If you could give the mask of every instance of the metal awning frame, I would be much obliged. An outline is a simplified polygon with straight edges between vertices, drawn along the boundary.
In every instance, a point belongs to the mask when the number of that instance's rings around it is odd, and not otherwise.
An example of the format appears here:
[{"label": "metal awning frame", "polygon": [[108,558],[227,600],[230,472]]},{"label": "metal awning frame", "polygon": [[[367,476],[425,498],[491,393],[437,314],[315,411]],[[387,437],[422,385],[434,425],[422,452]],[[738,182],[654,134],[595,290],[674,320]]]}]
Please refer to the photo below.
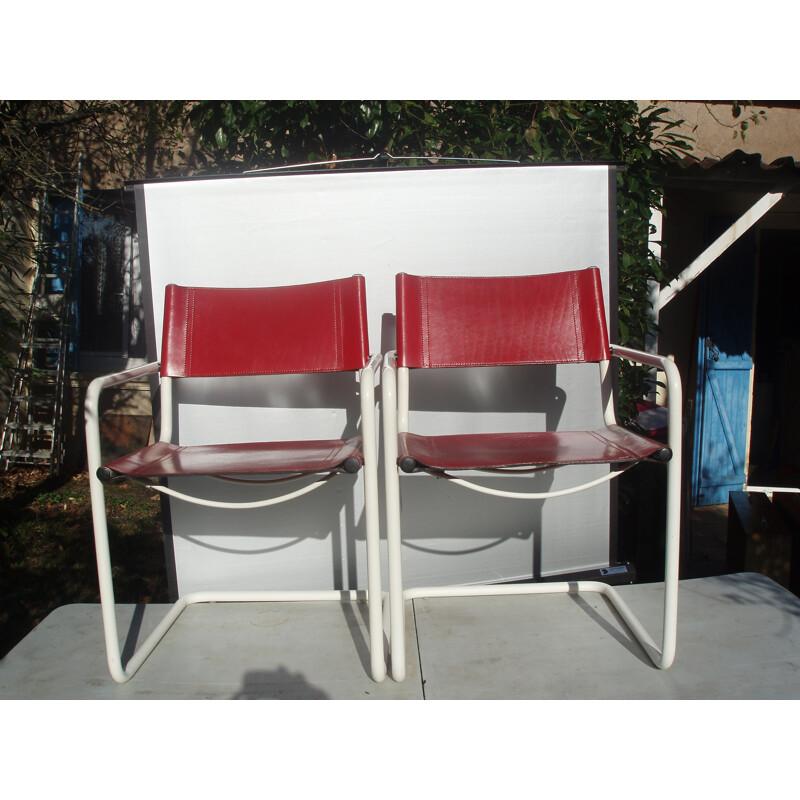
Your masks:
[{"label": "metal awning frame", "polygon": [[658,323],[659,312],[678,294],[695,280],[731,246],[784,198],[789,192],[798,187],[798,183],[781,185],[771,190],[764,195],[688,265],[678,276],[665,287],[661,288],[654,284],[651,288],[653,322]]}]

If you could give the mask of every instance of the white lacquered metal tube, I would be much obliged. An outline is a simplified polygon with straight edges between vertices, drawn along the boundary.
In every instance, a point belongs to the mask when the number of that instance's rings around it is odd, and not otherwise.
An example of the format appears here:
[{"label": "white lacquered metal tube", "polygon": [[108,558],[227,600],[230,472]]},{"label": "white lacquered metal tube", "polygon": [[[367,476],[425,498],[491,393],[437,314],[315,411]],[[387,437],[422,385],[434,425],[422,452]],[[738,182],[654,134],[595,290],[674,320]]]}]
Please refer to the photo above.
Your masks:
[{"label": "white lacquered metal tube", "polygon": [[387,528],[387,543],[389,574],[389,606],[390,648],[393,680],[403,681],[406,673],[405,656],[405,628],[402,580],[402,555],[400,521],[400,489],[397,462],[398,450],[396,352],[385,355],[381,381],[382,401],[382,416],[385,480],[385,497]]},{"label": "white lacquered metal tube", "polygon": [[[289,591],[201,591],[190,593],[178,599],[172,606],[153,631],[139,647],[126,664],[123,671],[121,664],[111,674],[117,682],[122,683],[131,679],[153,651],[180,615],[189,605],[205,603],[292,602],[303,601],[307,602],[360,601],[366,600],[366,592],[355,590],[313,590],[305,591],[291,590]],[[114,649],[116,656],[115,662],[119,660],[119,647],[118,640]]]},{"label": "white lacquered metal tube", "polygon": [[587,592],[594,592],[605,596],[611,603],[633,635],[656,666],[660,666],[662,652],[639,620],[632,612],[627,604],[613,587],[600,581],[563,581],[563,582],[519,584],[483,584],[460,586],[418,587],[405,590],[403,594],[404,600],[412,600],[424,598],[439,598],[561,594],[577,594]]},{"label": "white lacquered metal tube", "polygon": [[404,433],[409,431],[409,409],[410,387],[410,370],[406,367],[397,367],[395,358],[396,391],[397,413],[397,429],[399,433]]},{"label": "white lacquered metal tube", "polygon": [[580,485],[560,490],[556,490],[547,492],[529,493],[514,492],[495,489],[471,482],[464,479],[456,478],[446,473],[442,473],[441,477],[445,478],[450,482],[477,492],[506,498],[528,500],[553,498],[573,494],[614,479],[628,468],[610,471],[598,478]]},{"label": "white lacquered metal tube", "polygon": [[147,487],[153,490],[189,503],[206,507],[225,509],[253,509],[266,507],[291,500],[309,493],[319,488],[327,482],[336,473],[330,473],[323,476],[316,481],[293,492],[282,495],[278,497],[246,502],[238,502],[216,501],[189,495],[183,493],[165,486],[153,485]]},{"label": "white lacquered metal tube", "polygon": [[162,377],[159,389],[159,404],[160,408],[159,421],[159,441],[164,442],[170,442],[172,438],[173,428],[173,379],[169,377]]},{"label": "white lacquered metal tube", "polygon": [[617,423],[616,412],[614,405],[613,378],[611,373],[609,360],[599,361],[600,378],[601,400],[603,411],[603,417],[606,425],[613,425]]},{"label": "white lacquered metal tube", "polygon": [[679,370],[673,361],[666,357],[614,345],[611,350],[613,355],[658,368],[664,372],[667,386],[668,432],[668,443],[673,455],[667,467],[666,537],[665,546],[665,594],[663,620],[662,649],[656,665],[665,670],[673,663],[676,651],[680,552],[682,437],[682,388]]},{"label": "white lacquered metal tube", "polygon": [[122,667],[117,624],[115,602],[105,506],[105,496],[103,484],[96,476],[97,470],[102,464],[100,425],[100,395],[105,388],[121,384],[139,377],[157,372],[159,364],[154,362],[143,366],[95,379],[88,387],[84,406],[85,430],[90,491],[99,588],[107,658],[110,673],[115,681],[121,683],[127,681],[130,677]]},{"label": "white lacquered metal tube", "polygon": [[158,644],[186,607],[188,603],[185,598],[180,598],[169,610],[153,631],[134,653],[125,665],[124,676],[126,681],[131,679]]},{"label": "white lacquered metal tube", "polygon": [[665,670],[674,661],[677,639],[678,594],[680,550],[681,502],[682,426],[682,390],[679,369],[670,359],[666,359],[663,368],[665,372],[668,394],[668,442],[673,455],[668,465],[667,484],[666,534],[665,575],[664,642],[660,667]]},{"label": "white lacquered metal tube", "polygon": [[369,632],[372,677],[377,682],[384,681],[386,673],[386,662],[383,633],[380,543],[379,492],[377,472],[378,451],[375,406],[375,377],[381,361],[381,355],[372,356],[367,366],[362,370],[360,382],[362,429],[364,460],[363,478],[364,482],[366,544],[367,567]]}]

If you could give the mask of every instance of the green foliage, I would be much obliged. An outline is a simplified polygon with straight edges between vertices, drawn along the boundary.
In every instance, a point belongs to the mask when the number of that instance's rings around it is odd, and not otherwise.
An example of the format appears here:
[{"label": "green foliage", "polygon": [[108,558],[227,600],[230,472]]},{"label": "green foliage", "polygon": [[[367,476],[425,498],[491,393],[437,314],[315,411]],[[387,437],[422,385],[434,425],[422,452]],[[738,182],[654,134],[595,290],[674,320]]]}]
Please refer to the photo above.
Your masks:
[{"label": "green foliage", "polygon": [[[401,156],[504,158],[541,162],[614,160],[630,163],[643,159],[651,162],[689,148],[686,140],[672,131],[678,125],[661,119],[664,109],[650,108],[641,113],[634,101],[250,101],[205,101],[192,105],[187,118],[198,133],[204,150],[206,169],[216,171],[369,156],[385,151]],[[650,152],[650,145],[656,146],[656,155]]]},{"label": "green foliage", "polygon": [[749,128],[750,124],[757,125],[762,121],[766,121],[767,117],[766,111],[761,108],[758,112],[752,111],[743,119],[738,119],[741,117],[745,107],[752,105],[752,101],[733,101],[732,112],[732,116],[735,120],[739,120],[738,126],[734,126],[733,135],[734,140],[739,136],[743,142],[746,137],[746,133]]},{"label": "green foliage", "polygon": [[[764,109],[754,110],[745,113],[752,104],[752,101],[733,100],[728,102],[714,103],[706,103],[705,107],[710,116],[718,125],[732,130],[732,137],[735,141],[739,137],[743,143],[751,124],[756,125],[767,120],[767,114]],[[731,123],[726,120],[728,109],[730,111]],[[718,106],[723,110],[721,115]]]},{"label": "green foliage", "polygon": [[[206,170],[224,172],[261,167],[370,156],[382,153],[405,156],[513,159],[523,162],[611,162],[619,164],[617,201],[619,301],[619,344],[643,347],[649,324],[649,281],[664,282],[663,266],[649,248],[651,210],[660,206],[662,176],[665,166],[691,150],[691,142],[676,130],[681,123],[665,120],[667,109],[651,106],[642,110],[632,101],[308,101],[205,101],[192,106],[188,120],[198,133]],[[620,413],[628,417],[633,401],[648,389],[646,369],[621,365],[621,386],[626,402]]]}]

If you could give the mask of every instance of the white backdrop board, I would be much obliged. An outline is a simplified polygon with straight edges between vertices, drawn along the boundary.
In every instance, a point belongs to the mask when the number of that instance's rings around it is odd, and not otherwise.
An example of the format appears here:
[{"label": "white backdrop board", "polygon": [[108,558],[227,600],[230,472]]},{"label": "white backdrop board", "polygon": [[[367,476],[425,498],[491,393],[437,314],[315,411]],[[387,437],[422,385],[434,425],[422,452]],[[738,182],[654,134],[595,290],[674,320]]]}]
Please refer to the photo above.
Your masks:
[{"label": "white backdrop board", "polygon": [[[170,283],[199,286],[267,286],[318,281],[360,273],[366,277],[371,352],[385,352],[394,346],[394,277],[397,272],[436,275],[532,274],[595,266],[602,272],[607,310],[613,308],[614,194],[614,166],[582,165],[358,170],[269,174],[137,183],[135,189],[151,361],[160,350],[164,289]],[[404,575],[407,585],[499,580],[607,566],[609,559],[609,486],[542,502],[508,502],[419,477],[404,481]],[[230,588],[365,588],[364,510],[345,482],[335,481],[301,501],[257,511],[216,511],[171,500],[169,511],[178,592]],[[182,443],[351,435],[358,423],[356,408],[324,408],[313,412],[311,426],[298,418],[298,407],[308,412],[322,384],[335,390],[339,375],[310,379],[286,378],[244,379],[234,392],[221,389],[217,380],[189,384],[176,395],[177,432]],[[574,365],[499,374],[506,387],[518,390],[491,415],[480,413],[482,400],[463,400],[454,408],[445,403],[442,379],[426,379],[412,395],[412,420],[418,429],[450,433],[487,429],[490,422],[505,430],[537,429],[549,423],[563,429],[602,425],[595,365]],[[538,477],[538,485],[556,488],[585,480],[605,468],[588,466]],[[445,377],[485,399],[487,371],[449,369]],[[211,490],[231,500],[253,489],[226,485]],[[209,479],[184,479],[180,488],[208,490]]]}]

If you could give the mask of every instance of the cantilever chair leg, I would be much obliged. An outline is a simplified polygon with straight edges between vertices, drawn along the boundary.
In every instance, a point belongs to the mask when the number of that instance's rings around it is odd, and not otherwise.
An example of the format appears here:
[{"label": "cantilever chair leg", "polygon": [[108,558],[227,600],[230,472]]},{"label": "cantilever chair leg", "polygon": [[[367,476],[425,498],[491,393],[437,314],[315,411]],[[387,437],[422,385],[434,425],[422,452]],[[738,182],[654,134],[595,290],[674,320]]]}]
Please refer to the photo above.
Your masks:
[{"label": "cantilever chair leg", "polygon": [[[105,487],[96,474],[100,461],[100,439],[98,425],[92,424],[97,403],[89,403],[86,428],[89,457],[89,480],[92,503],[92,514],[106,654],[110,674],[117,683],[125,683],[133,677],[186,607],[192,604],[207,602],[261,602],[322,601],[354,602],[367,600],[371,676],[377,682],[384,681],[386,673],[382,611],[382,592],[380,572],[378,498],[377,476],[374,469],[364,470],[368,590],[266,591],[211,591],[190,593],[178,598],[145,641],[141,643],[129,660],[123,664],[118,630],[107,521]],[[365,461],[375,464],[377,456],[374,437],[365,437]],[[365,403],[370,402],[374,389],[365,385],[363,389]],[[367,407],[365,424],[369,425],[370,415]]]},{"label": "cantilever chair leg", "polygon": [[371,669],[373,679],[377,682],[384,681],[386,674],[386,658],[384,644],[383,617],[382,609],[383,597],[381,577],[379,497],[377,431],[375,408],[374,372],[378,369],[381,357],[379,356],[370,362],[370,368],[362,373],[362,382],[360,387],[364,454],[365,463],[364,476],[364,487],[367,569],[367,590]]},{"label": "cantilever chair leg", "polygon": [[[223,602],[290,602],[303,601],[352,602],[368,600],[370,594],[380,600],[369,603],[370,666],[373,680],[383,682],[386,674],[383,633],[380,576],[373,564],[368,567],[369,590],[267,591],[210,591],[190,593],[179,598],[127,662],[123,664],[118,630],[106,516],[104,509],[104,486],[94,476],[90,476],[90,487],[93,498],[93,517],[104,634],[108,666],[113,679],[118,683],[125,683],[133,677],[186,607],[198,603]],[[374,529],[366,534],[373,539],[378,539]],[[368,559],[376,560],[374,554],[368,554]]]},{"label": "cantilever chair leg", "polygon": [[387,553],[389,589],[388,594],[389,616],[389,656],[391,663],[391,676],[396,682],[404,681],[406,674],[405,624],[405,600],[402,575],[402,550],[400,517],[401,511],[400,484],[397,463],[398,454],[397,383],[394,353],[384,358],[381,382],[382,404],[381,424],[383,431],[383,445],[385,476],[384,495],[386,510]]},{"label": "cantilever chair leg", "polygon": [[[387,413],[382,415],[385,468],[385,498],[387,513],[387,544],[389,560],[389,600],[391,677],[396,681],[403,681],[406,676],[405,603],[420,598],[546,594],[594,592],[602,595],[610,602],[655,666],[667,670],[673,663],[676,651],[677,634],[681,491],[680,384],[675,382],[675,374],[670,375],[671,397],[675,402],[670,428],[673,457],[667,465],[667,492],[664,593],[661,644],[657,644],[614,587],[599,581],[581,581],[523,584],[423,587],[403,590],[400,509],[400,483],[397,465],[397,426],[395,414]],[[396,380],[391,357],[386,357],[382,380],[382,392],[386,408],[396,401]]]}]

